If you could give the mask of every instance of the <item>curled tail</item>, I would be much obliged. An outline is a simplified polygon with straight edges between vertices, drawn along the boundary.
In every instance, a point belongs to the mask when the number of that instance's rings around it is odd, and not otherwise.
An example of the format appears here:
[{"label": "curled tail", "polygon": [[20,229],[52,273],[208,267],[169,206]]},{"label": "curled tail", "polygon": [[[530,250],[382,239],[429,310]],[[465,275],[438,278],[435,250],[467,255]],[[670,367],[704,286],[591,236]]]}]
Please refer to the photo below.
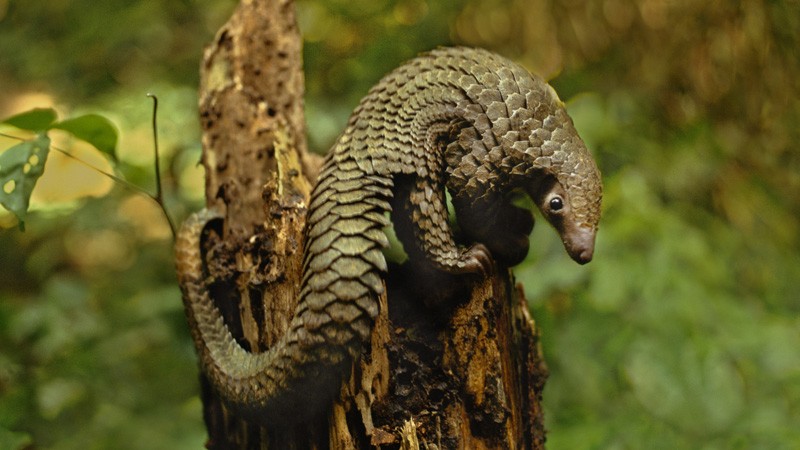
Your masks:
[{"label": "curled tail", "polygon": [[387,268],[381,249],[387,244],[382,228],[388,224],[384,213],[390,208],[384,196],[390,193],[388,180],[382,178],[360,179],[358,183],[347,182],[337,170],[322,173],[322,178],[313,196],[309,213],[300,301],[287,331],[273,347],[262,353],[251,353],[241,347],[233,337],[208,293],[201,247],[203,231],[210,222],[222,219],[221,215],[211,210],[204,210],[189,217],[182,226],[175,244],[176,264],[187,317],[203,371],[226,404],[250,417],[273,423],[312,416],[322,411],[337,394],[342,375],[349,370],[352,359],[359,354],[370,336],[374,320],[378,313],[378,297],[383,291],[381,275]]}]

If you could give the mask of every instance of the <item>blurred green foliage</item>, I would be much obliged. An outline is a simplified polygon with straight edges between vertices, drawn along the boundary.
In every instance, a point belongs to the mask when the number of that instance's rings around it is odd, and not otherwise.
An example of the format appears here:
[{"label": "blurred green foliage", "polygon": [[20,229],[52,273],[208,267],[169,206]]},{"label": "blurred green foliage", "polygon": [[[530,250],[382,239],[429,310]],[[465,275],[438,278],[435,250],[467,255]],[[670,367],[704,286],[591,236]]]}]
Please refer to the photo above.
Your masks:
[{"label": "blurred green foliage", "polygon": [[[380,76],[414,54],[438,45],[464,44],[492,49],[551,79],[604,172],[604,214],[593,263],[578,268],[564,253],[554,233],[541,223],[533,233],[531,257],[517,269],[540,328],[551,373],[545,394],[549,449],[701,448],[800,449],[800,236],[800,127],[800,14],[793,0],[705,2],[649,0],[328,0],[299,0],[298,9],[305,42],[309,138],[314,151],[324,151],[342,127],[353,105]],[[0,310],[0,448],[199,448],[204,440],[193,355],[174,278],[166,224],[147,201],[118,185],[102,198],[41,204],[28,218],[28,232],[19,233],[9,215],[0,215]],[[195,165],[199,152],[195,91],[201,50],[234,7],[234,1],[164,0],[146,2],[69,0],[41,2],[0,0],[0,118],[39,105],[42,95],[59,109],[101,112],[120,128],[120,171],[142,187],[151,186],[148,91],[160,94],[162,147],[173,211],[179,216],[203,195]]]}]

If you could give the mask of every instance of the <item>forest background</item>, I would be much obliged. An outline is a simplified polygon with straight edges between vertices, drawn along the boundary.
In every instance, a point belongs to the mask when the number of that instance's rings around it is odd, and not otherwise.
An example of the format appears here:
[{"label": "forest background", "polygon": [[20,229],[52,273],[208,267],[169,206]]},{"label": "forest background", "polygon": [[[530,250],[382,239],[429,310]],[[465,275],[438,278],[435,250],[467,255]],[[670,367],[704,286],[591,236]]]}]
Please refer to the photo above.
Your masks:
[{"label": "forest background", "polygon": [[[534,231],[528,260],[515,269],[541,332],[550,375],[544,392],[549,449],[800,449],[800,149],[800,4],[796,0],[699,2],[686,0],[298,0],[297,5],[304,42],[308,136],[312,150],[325,153],[360,98],[382,75],[420,52],[442,45],[468,45],[493,49],[551,80],[601,167],[605,184],[604,213],[594,261],[583,268],[573,264],[542,220]],[[173,270],[169,227],[154,203],[145,196],[53,151],[22,233],[12,213],[0,213],[0,449],[201,448],[205,438],[197,382],[197,368]],[[119,132],[117,173],[153,193],[150,91],[160,97],[159,128],[169,211],[179,219],[203,203],[196,90],[202,50],[236,5],[234,1],[152,0],[148,2],[72,0],[26,1],[0,0],[0,118],[36,107],[56,107],[61,117],[97,112],[112,120]],[[53,130],[54,145],[110,172],[108,159],[90,145]],[[0,132],[26,138],[20,130],[0,125]],[[0,153],[18,142],[0,136]]]}]

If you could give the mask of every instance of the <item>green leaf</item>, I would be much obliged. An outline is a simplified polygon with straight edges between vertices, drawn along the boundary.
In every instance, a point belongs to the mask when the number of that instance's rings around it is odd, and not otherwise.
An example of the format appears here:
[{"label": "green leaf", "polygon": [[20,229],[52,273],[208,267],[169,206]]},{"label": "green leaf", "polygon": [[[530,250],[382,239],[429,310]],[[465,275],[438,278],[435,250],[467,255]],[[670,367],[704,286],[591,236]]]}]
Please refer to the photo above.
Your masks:
[{"label": "green leaf", "polygon": [[35,131],[42,131],[48,129],[52,123],[56,120],[57,115],[54,109],[50,108],[34,108],[34,109],[17,114],[2,120],[0,123],[8,124],[21,129]]},{"label": "green leaf", "polygon": [[76,137],[93,145],[99,150],[109,156],[112,160],[116,160],[115,150],[117,145],[118,135],[116,128],[109,120],[102,116],[95,114],[88,114],[52,124],[50,128],[59,129],[69,132]]},{"label": "green leaf", "polygon": [[13,213],[18,217],[20,229],[24,231],[24,220],[28,211],[30,197],[36,182],[43,172],[45,163],[50,149],[50,140],[46,134],[40,134],[34,139],[25,141],[8,149],[0,155],[0,204]]}]

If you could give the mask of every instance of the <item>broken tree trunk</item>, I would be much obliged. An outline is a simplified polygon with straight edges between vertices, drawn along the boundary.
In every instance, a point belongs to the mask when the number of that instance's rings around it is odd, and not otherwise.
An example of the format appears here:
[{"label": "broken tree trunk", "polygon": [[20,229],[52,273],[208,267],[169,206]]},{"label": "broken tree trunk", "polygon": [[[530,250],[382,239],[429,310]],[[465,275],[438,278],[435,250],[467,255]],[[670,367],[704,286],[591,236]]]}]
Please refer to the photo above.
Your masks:
[{"label": "broken tree trunk", "polygon": [[[228,409],[201,375],[202,396],[209,449],[350,449],[375,448],[482,449],[543,448],[544,438],[540,400],[546,372],[536,332],[521,289],[515,288],[508,269],[499,266],[492,276],[452,292],[446,308],[430,308],[414,286],[416,279],[407,265],[390,265],[387,286],[369,348],[353,366],[352,376],[342,384],[340,398],[323,418],[291,428],[272,429],[252,424]],[[301,38],[296,24],[294,5],[290,0],[244,0],[205,52],[201,72],[200,109],[203,131],[203,163],[207,172],[206,192],[207,204],[225,212],[225,224],[209,269],[215,281],[209,289],[233,334],[243,347],[254,352],[264,351],[284,332],[296,305],[300,283],[305,212],[320,159],[307,155],[304,126]]]}]

